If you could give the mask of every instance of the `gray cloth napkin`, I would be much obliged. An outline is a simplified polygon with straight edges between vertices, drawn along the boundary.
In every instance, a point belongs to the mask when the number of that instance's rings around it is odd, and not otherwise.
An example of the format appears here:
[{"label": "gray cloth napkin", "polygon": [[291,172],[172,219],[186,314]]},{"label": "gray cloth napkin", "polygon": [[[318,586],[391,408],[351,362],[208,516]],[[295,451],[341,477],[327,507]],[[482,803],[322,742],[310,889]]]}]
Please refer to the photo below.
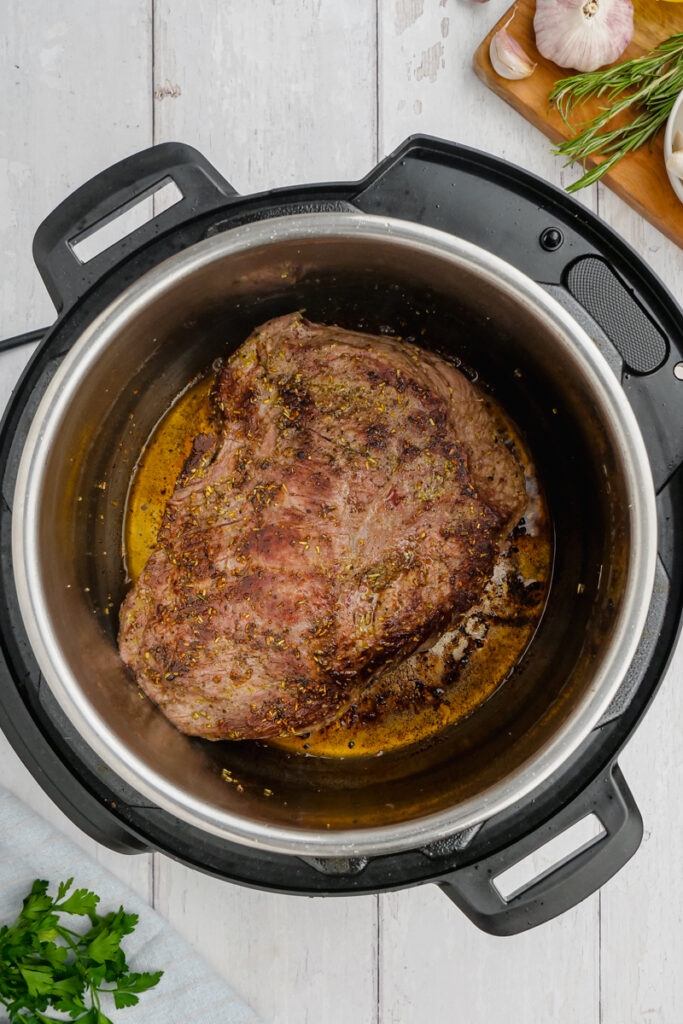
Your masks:
[{"label": "gray cloth napkin", "polygon": [[[163,969],[165,973],[157,986],[141,994],[138,1006],[116,1011],[112,1001],[101,1007],[114,1021],[129,1024],[183,1024],[261,1024],[254,1012],[238,998],[166,921],[123,884],[19,800],[0,787],[0,924],[10,923],[15,917],[35,878],[48,879],[51,894],[56,894],[56,883],[74,876],[74,887],[92,889],[100,896],[99,913],[114,911],[122,904],[127,911],[139,914],[139,923],[133,933],[125,938],[122,943],[130,969],[136,971]],[[0,1021],[6,1021],[0,1006]]]}]

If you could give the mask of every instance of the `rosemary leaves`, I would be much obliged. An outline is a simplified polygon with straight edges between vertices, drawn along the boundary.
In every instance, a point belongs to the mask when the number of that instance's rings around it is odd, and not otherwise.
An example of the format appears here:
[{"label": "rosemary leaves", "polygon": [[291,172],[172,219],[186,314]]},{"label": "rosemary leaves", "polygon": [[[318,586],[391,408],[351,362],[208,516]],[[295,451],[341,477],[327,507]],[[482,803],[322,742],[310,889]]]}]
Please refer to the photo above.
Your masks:
[{"label": "rosemary leaves", "polygon": [[[570,76],[557,82],[549,96],[550,103],[556,106],[565,122],[572,130],[578,128],[577,134],[560,144],[554,152],[568,158],[566,162],[581,161],[585,170],[587,160],[596,158],[601,161],[586,171],[579,180],[567,187],[570,193],[596,182],[624,156],[652,139],[666,120],[678,95],[683,89],[683,33],[679,33],[662,42],[658,47],[642,56],[607,69]],[[606,102],[602,112],[592,119],[575,125],[573,116],[577,107],[590,98],[601,98]],[[611,123],[622,114],[630,118],[625,124],[621,119],[615,124]]]}]

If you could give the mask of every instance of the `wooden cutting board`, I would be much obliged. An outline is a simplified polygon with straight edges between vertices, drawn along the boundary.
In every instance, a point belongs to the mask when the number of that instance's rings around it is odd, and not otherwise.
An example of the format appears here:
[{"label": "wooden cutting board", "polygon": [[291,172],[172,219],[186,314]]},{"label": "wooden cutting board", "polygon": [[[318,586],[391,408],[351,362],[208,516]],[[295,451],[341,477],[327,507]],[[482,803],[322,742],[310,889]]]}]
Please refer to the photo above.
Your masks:
[{"label": "wooden cutting board", "polygon": [[[548,96],[553,85],[558,79],[574,73],[563,69],[540,56],[535,46],[533,23],[536,0],[517,0],[494,27],[475,53],[474,68],[479,77],[494,91],[555,142],[569,137],[570,133],[557,111],[549,109]],[[683,206],[671,187],[664,167],[663,148],[664,127],[655,138],[652,151],[647,144],[626,157],[600,180],[672,240],[683,248]],[[675,33],[683,32],[683,4],[645,0],[635,0],[635,32],[633,41],[620,60],[625,60],[639,55]],[[508,29],[538,66],[529,78],[518,81],[504,80],[494,72],[489,57],[490,39],[505,24],[514,9],[516,14]],[[578,109],[579,120],[590,118],[600,110],[600,101],[591,101]]]}]

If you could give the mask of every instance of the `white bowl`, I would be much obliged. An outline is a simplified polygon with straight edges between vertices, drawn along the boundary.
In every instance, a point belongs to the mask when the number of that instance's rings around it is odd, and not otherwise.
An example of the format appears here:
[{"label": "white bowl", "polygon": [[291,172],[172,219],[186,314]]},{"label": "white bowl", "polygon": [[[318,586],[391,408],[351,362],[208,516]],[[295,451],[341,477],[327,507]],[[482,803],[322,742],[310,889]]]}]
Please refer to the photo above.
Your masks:
[{"label": "white bowl", "polygon": [[[681,92],[675,102],[666,124],[664,143],[664,157],[666,162],[671,155],[673,149],[672,145],[674,136],[677,131],[683,131],[683,92]],[[667,173],[672,186],[682,204],[683,202],[683,180],[674,175],[667,168]]]}]

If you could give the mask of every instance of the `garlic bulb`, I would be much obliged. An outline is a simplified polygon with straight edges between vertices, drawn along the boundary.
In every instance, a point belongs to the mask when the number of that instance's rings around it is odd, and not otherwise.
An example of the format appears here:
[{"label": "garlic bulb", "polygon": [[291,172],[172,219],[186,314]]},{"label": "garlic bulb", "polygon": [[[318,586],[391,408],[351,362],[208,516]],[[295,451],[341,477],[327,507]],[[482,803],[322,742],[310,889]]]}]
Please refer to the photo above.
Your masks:
[{"label": "garlic bulb", "polygon": [[672,150],[674,153],[683,150],[683,131],[677,130],[674,135],[672,142]]},{"label": "garlic bulb", "polygon": [[501,29],[495,33],[491,40],[489,51],[491,62],[495,72],[503,78],[514,80],[529,77],[538,65],[531,61],[520,45],[506,30],[514,16],[514,11],[512,15]]},{"label": "garlic bulb", "polygon": [[562,67],[575,69],[582,72],[595,70],[618,59],[633,38],[633,0],[537,0],[534,25],[538,50],[545,57]]}]

